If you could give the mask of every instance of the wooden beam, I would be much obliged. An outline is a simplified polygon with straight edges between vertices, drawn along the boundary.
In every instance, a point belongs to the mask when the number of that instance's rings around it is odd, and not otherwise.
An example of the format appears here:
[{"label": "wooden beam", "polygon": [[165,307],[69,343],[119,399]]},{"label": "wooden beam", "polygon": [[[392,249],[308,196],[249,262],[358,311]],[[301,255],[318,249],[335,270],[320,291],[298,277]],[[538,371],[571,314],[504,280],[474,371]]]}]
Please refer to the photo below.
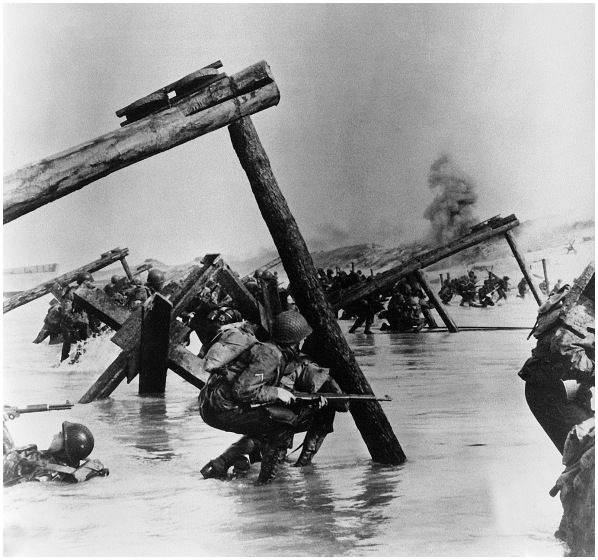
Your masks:
[{"label": "wooden beam", "polygon": [[163,395],[165,390],[170,336],[169,337],[172,307],[171,302],[156,292],[147,306],[143,306],[143,317],[140,340],[139,353],[139,395]]},{"label": "wooden beam", "polygon": [[511,215],[506,218],[492,221],[492,225],[487,223],[483,226],[474,226],[471,233],[461,237],[443,246],[415,255],[408,260],[384,272],[377,274],[371,281],[362,283],[343,291],[341,295],[333,294],[330,298],[333,309],[337,311],[353,302],[369,295],[389,288],[399,280],[412,272],[429,266],[441,260],[494,237],[499,236],[520,224],[515,216]]},{"label": "wooden beam", "polygon": [[56,283],[65,286],[75,281],[78,275],[83,272],[87,272],[92,273],[105,267],[125,257],[129,252],[127,248],[123,249],[118,248],[105,253],[98,259],[90,263],[47,281],[35,287],[20,293],[7,300],[3,305],[3,312],[6,313],[18,307],[51,293]]},{"label": "wooden beam", "polygon": [[87,311],[96,316],[103,322],[112,329],[117,330],[125,323],[131,312],[128,308],[117,304],[115,301],[102,290],[96,287],[90,287],[82,285],[72,294],[79,305],[80,305]]},{"label": "wooden beam", "polygon": [[[425,321],[429,328],[433,329],[439,327],[429,308],[423,306],[421,309],[423,316],[424,314]],[[408,275],[408,280],[414,292],[419,292],[420,290],[424,290],[423,286],[420,286],[419,276],[415,274],[417,271]]]},{"label": "wooden beam", "polygon": [[[168,365],[169,369],[197,388],[201,390],[207,381],[208,375],[203,369],[203,361],[197,356],[180,344],[171,344],[168,356]],[[195,374],[190,373],[195,371]]]},{"label": "wooden beam", "polygon": [[455,323],[449,315],[434,291],[432,289],[423,270],[416,270],[414,273],[419,283],[422,287],[428,298],[431,302],[449,331],[449,332],[454,333],[458,332],[458,329]]},{"label": "wooden beam", "polygon": [[252,114],[277,104],[280,97],[279,92],[267,63],[262,61],[233,76],[219,81],[171,108],[147,117],[121,128],[15,171],[4,176],[4,224],[9,222],[42,206],[66,195],[118,170],[225,126],[246,115]]},{"label": "wooden beam", "polygon": [[[326,352],[332,366],[331,373],[346,393],[373,393],[372,389],[360,369],[344,337],[321,287],[313,262],[301,233],[274,176],[267,156],[250,118],[246,117],[235,122],[229,128],[232,144],[246,174],[263,217],[276,245],[284,267],[293,286],[293,295],[300,310],[314,330],[315,337]],[[374,401],[352,403],[350,411],[374,461],[387,464],[399,464],[405,461],[405,455],[379,403]]]},{"label": "wooden beam", "polygon": [[173,304],[172,319],[177,317],[184,312],[191,301],[195,296],[199,294],[209,279],[211,279],[220,268],[224,265],[223,261],[219,258],[219,254],[207,254],[202,261],[203,265],[189,274],[183,283],[179,292],[173,294],[172,299]]},{"label": "wooden beam", "polygon": [[542,303],[541,299],[532,279],[523,256],[519,250],[515,241],[510,231],[504,232],[504,236],[516,260],[523,275],[526,280],[539,307]]},{"label": "wooden beam", "polygon": [[547,298],[550,293],[550,287],[547,270],[547,265],[546,260],[547,259],[543,258],[541,259],[542,263],[543,271],[545,284],[546,288],[546,292]]},{"label": "wooden beam", "polygon": [[268,324],[263,307],[252,295],[238,278],[226,264],[216,274],[216,282],[222,286],[228,295],[234,300],[237,307],[243,318],[257,325],[261,325],[268,331]]},{"label": "wooden beam", "polygon": [[[121,352],[102,374],[78,401],[81,404],[87,404],[99,398],[107,398],[111,393],[126,376],[126,369],[128,356],[126,352]],[[100,396],[104,393],[104,397]]]},{"label": "wooden beam", "polygon": [[134,278],[127,261],[125,257],[124,257],[120,259],[120,261],[127,277],[131,282],[135,279]]}]

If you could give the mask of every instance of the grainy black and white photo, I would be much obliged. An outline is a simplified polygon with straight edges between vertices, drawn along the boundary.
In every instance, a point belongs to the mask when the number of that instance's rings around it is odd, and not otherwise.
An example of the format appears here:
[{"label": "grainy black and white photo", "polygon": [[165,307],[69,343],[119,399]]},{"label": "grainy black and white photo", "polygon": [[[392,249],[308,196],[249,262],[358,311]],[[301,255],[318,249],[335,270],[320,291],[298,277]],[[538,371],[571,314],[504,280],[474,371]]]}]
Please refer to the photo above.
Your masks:
[{"label": "grainy black and white photo", "polygon": [[340,557],[593,557],[595,553],[594,380],[595,4],[458,4],[4,3],[3,8],[3,427],[3,555],[7,557]]}]

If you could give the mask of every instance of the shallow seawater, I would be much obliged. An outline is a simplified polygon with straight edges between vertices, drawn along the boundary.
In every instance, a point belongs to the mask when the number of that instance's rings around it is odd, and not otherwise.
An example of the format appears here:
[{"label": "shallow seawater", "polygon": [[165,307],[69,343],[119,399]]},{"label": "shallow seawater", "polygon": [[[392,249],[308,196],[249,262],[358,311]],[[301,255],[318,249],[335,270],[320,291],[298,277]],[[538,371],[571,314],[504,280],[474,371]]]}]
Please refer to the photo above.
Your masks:
[{"label": "shallow seawater", "polygon": [[[374,329],[375,335],[346,335],[375,393],[392,395],[394,401],[381,403],[409,460],[400,468],[373,464],[349,414],[338,415],[334,433],[326,440],[312,467],[301,470],[286,466],[281,479],[266,487],[255,486],[256,468],[246,480],[204,480],[198,470],[237,437],[205,426],[197,412],[197,390],[169,372],[166,398],[138,398],[136,381],[118,388],[110,399],[57,412],[24,415],[9,424],[18,445],[34,442],[45,448],[64,419],[86,423],[94,433],[96,444],[93,455],[110,468],[110,476],[77,485],[24,484],[4,490],[4,555],[80,556],[141,555],[346,556],[561,556],[564,550],[553,536],[562,512],[559,499],[547,494],[561,471],[560,456],[534,420],[525,403],[522,383],[515,374],[532,348],[526,330],[447,333],[387,334]],[[56,367],[60,346],[32,345],[48,304],[45,299],[8,313],[4,318],[4,402],[17,405],[78,400],[119,351],[107,338],[92,340],[80,365]],[[505,305],[491,309],[448,308],[459,325],[498,325],[532,327],[536,308],[532,301],[513,298]],[[350,323],[340,322],[345,332]]]}]

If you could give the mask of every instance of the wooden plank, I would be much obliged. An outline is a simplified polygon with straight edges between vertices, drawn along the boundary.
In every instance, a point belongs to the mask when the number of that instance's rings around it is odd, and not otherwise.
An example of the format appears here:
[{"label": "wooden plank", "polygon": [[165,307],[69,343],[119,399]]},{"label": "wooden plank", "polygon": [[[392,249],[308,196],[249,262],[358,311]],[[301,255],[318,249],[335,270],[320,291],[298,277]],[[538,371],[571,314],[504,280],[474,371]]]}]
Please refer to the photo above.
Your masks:
[{"label": "wooden plank", "polygon": [[102,290],[96,287],[88,287],[82,284],[73,294],[76,301],[87,311],[96,316],[103,322],[111,328],[115,330],[120,329],[123,323],[125,323],[131,312],[129,309],[118,304]]},{"label": "wooden plank", "polygon": [[550,287],[547,270],[547,267],[546,258],[541,258],[543,270],[544,278],[545,283],[546,295],[550,294]]},{"label": "wooden plank", "polygon": [[121,264],[126,275],[128,279],[132,282],[134,279],[127,261],[125,257],[124,257],[120,259]]},{"label": "wooden plank", "polygon": [[[430,329],[438,328],[436,321],[431,312],[431,310],[423,306],[422,305],[421,311],[425,318],[425,322]],[[415,293],[421,290],[425,290],[420,284],[419,277],[416,273],[416,272],[409,274],[408,279],[410,284]]]},{"label": "wooden plank", "polygon": [[388,289],[400,279],[415,271],[429,266],[441,260],[494,237],[502,235],[517,226],[519,222],[515,216],[511,215],[501,220],[500,225],[494,219],[495,228],[486,225],[474,232],[461,237],[447,244],[419,254],[400,264],[384,272],[378,273],[371,281],[362,283],[344,291],[341,296],[331,295],[330,299],[334,310],[337,311],[355,301],[374,293]]},{"label": "wooden plank", "polygon": [[543,303],[530,275],[528,267],[522,254],[519,250],[515,241],[510,231],[504,232],[504,236],[515,258],[524,277],[525,278],[536,301],[539,306]]},{"label": "wooden plank", "polygon": [[172,297],[173,305],[172,319],[174,319],[187,310],[187,307],[193,298],[201,292],[208,280],[210,280],[223,265],[223,261],[219,258],[219,254],[207,254],[202,261],[203,266],[190,274],[188,276],[183,283],[179,292]]},{"label": "wooden plank", "polygon": [[423,270],[418,270],[413,273],[422,287],[428,298],[431,302],[449,331],[449,332],[454,333],[459,332],[457,326],[444,307],[434,291],[429,284],[429,283]]},{"label": "wooden plank", "polygon": [[127,362],[127,356],[125,352],[121,352],[96,381],[78,401],[81,404],[87,404],[99,398],[102,392],[106,392],[107,387],[115,385],[116,386],[125,378],[125,370]]},{"label": "wooden plank", "polygon": [[[300,310],[314,330],[313,336],[331,367],[331,373],[345,393],[373,394],[372,389],[360,369],[351,350],[344,337],[323,291],[313,262],[301,233],[275,178],[268,158],[250,118],[246,117],[228,127],[234,149],[247,176],[261,213],[272,236],[283,264],[293,288],[293,296]],[[405,461],[405,455],[379,403],[375,401],[351,403],[350,411],[374,461],[386,464],[399,464]]]},{"label": "wooden plank", "polygon": [[223,66],[221,61],[217,61],[211,64],[185,76],[147,95],[116,111],[115,113],[117,117],[121,117],[128,113],[135,111],[144,106],[153,99],[168,99],[168,93],[191,86],[192,84],[213,76],[218,73],[218,69]]},{"label": "wooden plank", "polygon": [[133,348],[139,341],[141,332],[142,316],[142,306],[132,311],[117,333],[110,340],[124,350]]},{"label": "wooden plank", "polygon": [[155,395],[164,394],[165,389],[170,336],[169,337],[172,307],[172,303],[156,292],[148,304],[143,306],[143,317],[140,340],[139,381],[139,395]]},{"label": "wooden plank", "polygon": [[261,292],[263,311],[263,319],[267,325],[267,331],[271,332],[272,325],[276,316],[280,313],[281,307],[276,278],[268,278],[267,275],[263,275],[258,279],[258,283]]},{"label": "wooden plank", "polygon": [[126,249],[114,249],[104,254],[98,259],[90,263],[47,281],[35,287],[25,291],[7,300],[3,305],[3,312],[6,313],[20,306],[35,300],[46,295],[52,291],[56,283],[65,286],[75,281],[78,275],[83,272],[87,272],[92,273],[105,267],[125,257],[130,252]]},{"label": "wooden plank", "polygon": [[208,375],[203,368],[203,360],[191,352],[181,344],[171,344],[168,356],[168,368],[180,376],[185,380],[201,390],[208,380]]},{"label": "wooden plank", "polygon": [[280,94],[267,64],[262,61],[229,78],[216,82],[200,92],[187,98],[176,106],[140,120],[130,125],[111,132],[5,175],[3,197],[4,206],[3,219],[7,223],[44,205],[79,189],[111,173],[225,126],[246,115],[252,114],[278,104]]},{"label": "wooden plank", "polygon": [[226,265],[217,271],[215,278],[218,284],[222,286],[228,295],[234,300],[237,307],[243,318],[255,324],[261,325],[267,330],[267,322],[263,308],[255,299],[239,279],[237,278],[229,267]]}]

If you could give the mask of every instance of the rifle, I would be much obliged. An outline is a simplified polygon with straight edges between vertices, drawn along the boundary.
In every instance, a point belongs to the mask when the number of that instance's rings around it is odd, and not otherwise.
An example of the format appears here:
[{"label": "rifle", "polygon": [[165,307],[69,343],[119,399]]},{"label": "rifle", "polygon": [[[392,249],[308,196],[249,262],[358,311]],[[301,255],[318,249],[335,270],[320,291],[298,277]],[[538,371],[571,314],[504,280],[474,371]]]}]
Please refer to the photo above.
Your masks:
[{"label": "rifle", "polygon": [[20,408],[6,405],[4,407],[4,416],[11,420],[12,420],[22,414],[58,410],[67,410],[73,408],[74,405],[67,401],[66,403],[53,405],[54,404],[43,404],[29,405],[24,408]]},{"label": "rifle", "polygon": [[353,401],[357,400],[376,401],[392,401],[392,399],[389,395],[385,395],[382,397],[377,397],[372,394],[350,394],[328,393],[315,393],[293,392],[296,400],[302,401],[315,401],[324,398],[327,400],[346,400]]},{"label": "rifle", "polygon": [[[322,393],[308,393],[291,391],[297,401],[319,401],[320,398],[324,398],[331,401],[353,401],[357,400],[374,401],[391,401],[392,399],[389,395],[385,395],[382,397],[377,397],[372,394],[356,394]],[[261,403],[249,405],[251,409],[265,407],[272,405],[274,403]]]}]

